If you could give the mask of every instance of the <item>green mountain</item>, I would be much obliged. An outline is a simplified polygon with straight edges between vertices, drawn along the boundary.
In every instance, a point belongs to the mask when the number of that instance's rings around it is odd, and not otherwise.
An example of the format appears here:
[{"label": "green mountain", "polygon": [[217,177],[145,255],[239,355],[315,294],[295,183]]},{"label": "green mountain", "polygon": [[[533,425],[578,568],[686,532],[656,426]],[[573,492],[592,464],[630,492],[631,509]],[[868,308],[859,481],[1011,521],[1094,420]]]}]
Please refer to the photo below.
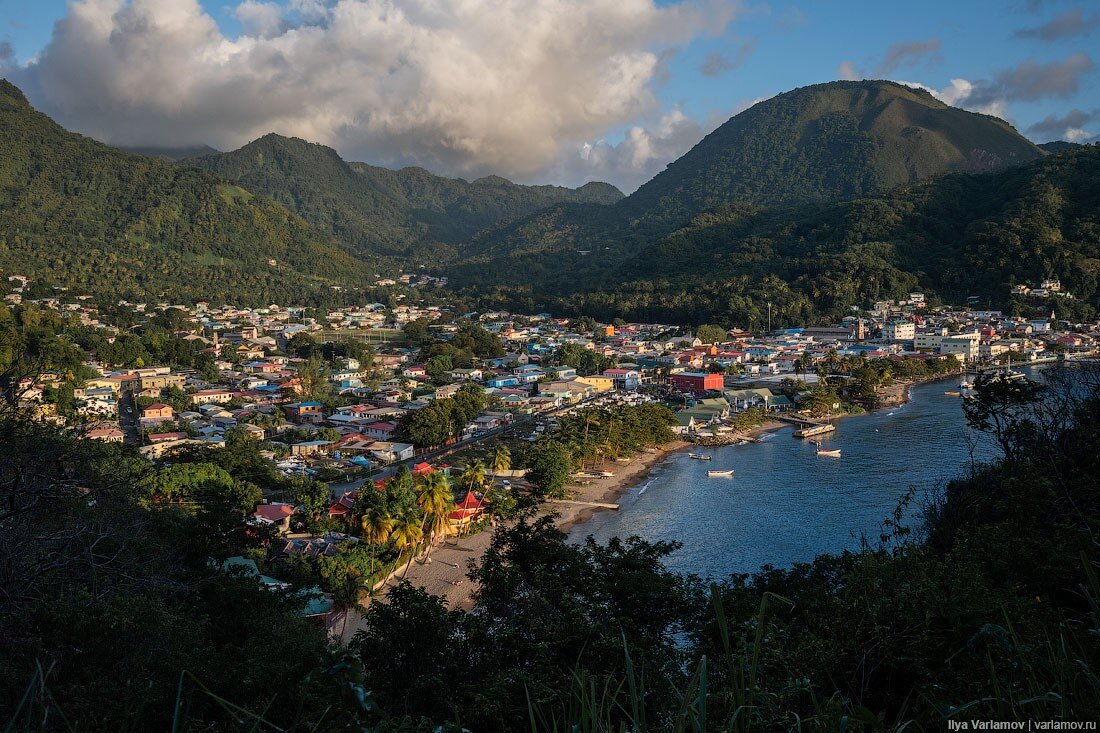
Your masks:
[{"label": "green mountain", "polygon": [[1001,119],[948,106],[922,90],[887,81],[839,81],[796,89],[759,103],[731,118],[627,199],[623,205],[635,214],[657,210],[670,219],[681,219],[731,201],[768,205],[806,201],[843,199],[877,193],[953,171],[990,171],[1038,158],[1044,153]]},{"label": "green mountain", "polygon": [[[957,173],[876,196],[844,201],[765,207],[736,202],[696,216],[687,226],[633,251],[595,245],[583,252],[565,248],[521,251],[466,266],[454,273],[453,282],[482,304],[551,309],[558,312],[694,323],[713,321],[760,327],[770,300],[776,324],[797,324],[841,317],[854,307],[920,290],[957,304],[971,296],[1017,313],[1031,314],[1036,304],[1010,297],[1011,285],[1058,276],[1075,299],[1057,299],[1054,306],[1061,318],[1092,318],[1100,307],[1100,146],[1085,146],[991,174]],[[487,291],[483,283],[498,283]]]},{"label": "green mountain", "polygon": [[367,266],[318,235],[311,227],[284,207],[206,172],[181,167],[164,160],[131,155],[68,131],[32,108],[18,88],[0,79],[0,267],[6,274],[24,274],[78,290],[125,297],[165,297],[181,301],[202,297],[237,302],[305,302],[332,299],[333,286],[362,284]]},{"label": "green mountain", "polygon": [[119,146],[119,149],[129,153],[174,161],[215,154],[221,152],[216,149],[207,145],[196,145],[198,146],[180,147],[145,146]]},{"label": "green mountain", "polygon": [[298,139],[269,134],[235,151],[186,161],[268,196],[290,208],[323,231],[359,252],[392,255],[422,255],[434,262],[459,250],[464,242],[483,229],[507,222],[564,201],[609,205],[621,199],[623,194],[607,183],[590,183],[577,189],[552,186],[522,186],[495,176],[469,181],[436,176],[420,168],[392,170],[364,164],[345,162],[330,148]]},{"label": "green mountain", "polygon": [[609,247],[619,255],[645,247],[711,209],[735,202],[764,206],[845,199],[876,194],[955,171],[991,171],[1041,158],[1045,153],[1002,120],[949,107],[926,92],[888,81],[832,82],[798,89],[759,103],[730,119],[638,190],[610,209],[571,205],[557,206],[482,233],[466,248],[468,261],[485,262],[515,253],[592,251]]}]

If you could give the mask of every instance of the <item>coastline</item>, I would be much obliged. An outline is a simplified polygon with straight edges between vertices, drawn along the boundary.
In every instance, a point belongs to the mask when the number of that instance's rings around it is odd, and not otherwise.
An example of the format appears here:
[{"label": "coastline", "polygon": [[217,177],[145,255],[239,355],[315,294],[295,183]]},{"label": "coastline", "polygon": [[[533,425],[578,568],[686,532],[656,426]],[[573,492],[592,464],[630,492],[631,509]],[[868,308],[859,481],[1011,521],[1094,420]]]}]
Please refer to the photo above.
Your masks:
[{"label": "coastline", "polygon": [[[542,515],[556,513],[555,526],[566,534],[587,522],[598,512],[613,510],[584,504],[614,503],[629,490],[643,482],[657,464],[668,456],[688,449],[695,444],[682,439],[657,447],[654,452],[639,452],[627,462],[605,461],[593,470],[614,472],[614,476],[588,479],[588,485],[570,484],[569,501],[583,503],[545,503],[541,511]],[[480,560],[492,540],[493,530],[487,529],[473,535],[449,538],[440,543],[427,561],[414,561],[408,570],[407,579],[414,585],[443,598],[451,609],[470,610],[473,606],[473,586],[466,576],[471,563]],[[909,402],[911,386],[953,379],[959,375],[946,375],[935,379],[898,382],[882,389],[882,404],[875,411],[897,407]],[[743,433],[747,438],[756,438],[791,426],[787,423],[770,420]],[[384,585],[373,598],[364,599],[360,604],[364,609],[375,599],[384,597],[386,589],[405,578],[398,574]],[[343,639],[348,641],[358,628],[360,619],[349,619]],[[832,420],[862,415],[842,414],[828,418]]]}]

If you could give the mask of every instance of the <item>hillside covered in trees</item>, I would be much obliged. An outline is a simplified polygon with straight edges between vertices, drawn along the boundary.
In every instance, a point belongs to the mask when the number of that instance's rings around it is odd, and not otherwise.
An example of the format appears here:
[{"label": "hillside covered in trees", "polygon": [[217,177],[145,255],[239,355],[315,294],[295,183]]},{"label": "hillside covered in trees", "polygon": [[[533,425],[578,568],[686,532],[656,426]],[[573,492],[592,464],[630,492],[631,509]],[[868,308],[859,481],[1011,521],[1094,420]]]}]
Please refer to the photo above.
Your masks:
[{"label": "hillside covered in trees", "polygon": [[165,298],[190,301],[200,298],[247,303],[330,301],[334,287],[363,285],[369,267],[329,241],[286,208],[213,175],[163,160],[130,155],[66,130],[32,108],[19,90],[8,82],[0,80],[0,267],[6,274],[21,274],[85,292],[136,298]]},{"label": "hillside covered in trees", "polygon": [[1100,303],[1100,147],[1082,145],[1023,165],[991,173],[960,173],[883,194],[844,201],[768,207],[742,203],[727,204],[694,217],[690,224],[653,242],[592,238],[579,252],[571,242],[546,236],[544,245],[486,257],[455,271],[452,280],[474,301],[597,316],[694,323],[715,321],[760,326],[770,300],[777,324],[797,324],[845,315],[849,308],[920,289],[954,304],[976,295],[980,301],[1029,315],[1034,305],[1010,299],[1011,285],[1057,276],[1076,298],[1058,300],[1053,306],[1061,318],[1091,318]]},{"label": "hillside covered in trees", "polygon": [[199,166],[284,204],[325,233],[362,254],[407,255],[433,262],[450,257],[465,241],[483,229],[519,218],[554,204],[564,202],[604,205],[618,202],[623,194],[610,184],[590,183],[577,189],[554,186],[523,186],[493,175],[470,182],[436,176],[421,168],[388,169],[365,164],[344,162],[332,148],[270,133],[235,151],[182,160],[182,164]]}]

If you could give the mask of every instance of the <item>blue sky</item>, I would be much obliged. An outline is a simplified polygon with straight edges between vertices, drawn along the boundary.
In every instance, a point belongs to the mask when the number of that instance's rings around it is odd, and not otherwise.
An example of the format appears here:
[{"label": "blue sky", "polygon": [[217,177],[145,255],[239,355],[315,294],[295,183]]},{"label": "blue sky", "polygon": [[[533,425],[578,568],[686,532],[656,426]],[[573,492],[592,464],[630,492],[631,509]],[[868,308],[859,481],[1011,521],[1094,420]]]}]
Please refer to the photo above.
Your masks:
[{"label": "blue sky", "polygon": [[[159,58],[129,57],[110,79],[90,78],[81,84],[95,91],[93,100],[59,92],[67,76],[92,75],[65,67],[107,51],[114,41],[88,48],[78,28],[55,38],[55,47],[71,44],[71,51],[35,61],[54,35],[54,23],[71,12],[65,0],[0,0],[0,43],[10,43],[7,74],[24,87],[32,101],[69,126],[113,142],[236,145],[268,127],[332,144],[343,154],[389,165],[415,163],[456,176],[497,171],[524,180],[544,179],[572,183],[600,176],[629,188],[641,182],[717,124],[754,101],[799,86],[847,77],[887,78],[924,84],[952,104],[1002,115],[1035,141],[1061,138],[1088,141],[1100,134],[1100,80],[1093,49],[1100,49],[1100,1],[1044,0],[893,2],[806,0],[740,4],[718,0],[690,5],[660,0],[653,11],[648,0],[621,0],[642,19],[633,35],[609,30],[598,39],[599,52],[563,65],[560,78],[547,78],[545,66],[533,63],[526,87],[513,78],[486,79],[486,89],[500,88],[500,111],[479,117],[477,106],[492,110],[494,102],[461,79],[440,103],[458,109],[469,98],[471,111],[453,119],[454,135],[443,112],[412,121],[406,110],[430,106],[430,101],[410,95],[412,86],[425,94],[439,74],[425,60],[408,62],[418,75],[406,88],[387,87],[353,107],[310,117],[276,109],[261,117],[233,107],[222,71],[180,69],[182,87],[209,72],[209,90],[196,91],[195,106],[222,92],[233,123],[216,124],[217,108],[193,113],[186,95],[153,108],[119,90],[117,80],[148,64],[151,74]],[[237,0],[202,0],[201,8],[169,30],[186,43],[198,37],[210,51],[223,39],[210,40],[193,16],[208,15],[225,41],[240,43],[243,36],[258,35],[256,18],[270,18],[266,57],[306,71],[312,58],[299,48],[287,50],[278,35],[299,26],[335,28],[335,0],[286,0],[281,8],[251,0],[243,11]],[[580,2],[558,21],[562,6],[546,5],[546,24],[563,28],[529,44],[533,46],[580,26],[619,23],[614,4]],[[564,88],[606,73],[609,60],[620,54],[636,61],[620,74],[627,81],[603,81],[581,89],[591,100],[585,109],[566,111],[561,97],[527,98],[526,91]],[[86,0],[90,5],[123,7],[144,18],[164,19],[167,0],[136,0],[134,9],[122,0]],[[437,46],[453,41],[457,57],[467,60],[486,40],[473,28],[433,41]],[[416,18],[399,32],[421,23],[434,33],[435,22],[486,24],[485,18],[408,13]],[[520,149],[521,136],[502,122],[516,106],[531,107],[515,120],[536,138],[535,151]],[[505,54],[525,49],[523,9],[501,27],[518,37]],[[378,57],[349,63],[364,74],[357,87],[377,81]],[[315,87],[332,87],[332,106],[348,96],[335,81],[302,87],[312,100]],[[379,37],[366,30],[362,47],[393,37],[392,29]],[[171,63],[154,80],[137,78],[135,84],[171,81]],[[118,120],[103,109],[104,96],[118,101]],[[388,99],[400,99],[400,107],[385,115],[377,109]],[[478,123],[492,130],[488,140],[474,140]],[[655,67],[642,69],[646,49],[660,60]],[[693,20],[667,14],[693,6]],[[393,0],[397,8],[409,11],[418,4]],[[324,108],[330,99],[317,95],[312,104]],[[249,108],[264,108],[271,100],[261,98]],[[575,43],[589,45],[590,35],[581,34]],[[142,24],[121,24],[132,33]],[[392,55],[405,55],[399,42]],[[233,86],[237,98],[246,84]],[[490,54],[484,64],[501,62]]]}]

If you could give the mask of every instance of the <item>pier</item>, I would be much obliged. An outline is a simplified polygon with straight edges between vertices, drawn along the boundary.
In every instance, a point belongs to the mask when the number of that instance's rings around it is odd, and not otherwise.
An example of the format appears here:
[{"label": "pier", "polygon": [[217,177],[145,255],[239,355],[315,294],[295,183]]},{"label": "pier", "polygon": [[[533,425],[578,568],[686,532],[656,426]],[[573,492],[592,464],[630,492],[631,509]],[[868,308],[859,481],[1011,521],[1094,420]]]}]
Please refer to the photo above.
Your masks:
[{"label": "pier", "polygon": [[775,419],[794,425],[798,427],[793,433],[793,437],[804,438],[825,434],[835,430],[835,426],[830,423],[822,423],[799,417],[783,415],[776,415]]}]

